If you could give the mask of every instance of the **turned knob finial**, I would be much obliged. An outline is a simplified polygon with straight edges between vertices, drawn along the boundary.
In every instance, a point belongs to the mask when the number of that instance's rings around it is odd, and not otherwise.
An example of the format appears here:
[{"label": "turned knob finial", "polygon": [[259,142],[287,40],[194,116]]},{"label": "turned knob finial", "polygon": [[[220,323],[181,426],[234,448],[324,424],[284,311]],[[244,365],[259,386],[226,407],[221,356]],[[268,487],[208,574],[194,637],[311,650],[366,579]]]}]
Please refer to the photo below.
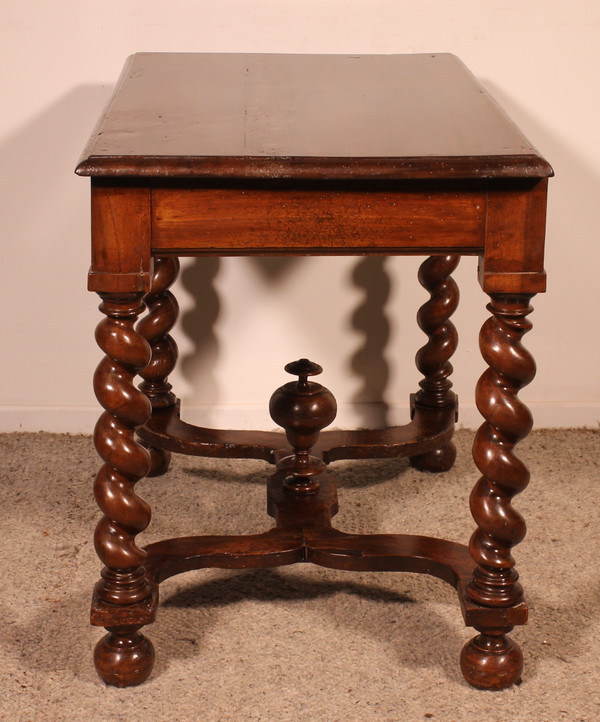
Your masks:
[{"label": "turned knob finial", "polygon": [[322,370],[321,366],[304,358],[285,365],[286,372],[299,376],[297,381],[289,382],[276,390],[271,398],[269,408],[272,419],[283,428],[294,453],[280,461],[279,468],[290,472],[284,483],[288,489],[302,493],[310,493],[318,490],[318,481],[313,478],[323,471],[324,463],[309,453],[317,441],[320,431],[334,420],[337,410],[336,400],[329,390],[316,382],[308,381],[308,377],[320,374]]},{"label": "turned knob finial", "polygon": [[305,358],[303,358],[296,361],[288,363],[284,368],[287,373],[299,376],[298,385],[303,388],[306,388],[308,382],[307,379],[310,376],[315,376],[321,374],[323,370],[320,365]]}]

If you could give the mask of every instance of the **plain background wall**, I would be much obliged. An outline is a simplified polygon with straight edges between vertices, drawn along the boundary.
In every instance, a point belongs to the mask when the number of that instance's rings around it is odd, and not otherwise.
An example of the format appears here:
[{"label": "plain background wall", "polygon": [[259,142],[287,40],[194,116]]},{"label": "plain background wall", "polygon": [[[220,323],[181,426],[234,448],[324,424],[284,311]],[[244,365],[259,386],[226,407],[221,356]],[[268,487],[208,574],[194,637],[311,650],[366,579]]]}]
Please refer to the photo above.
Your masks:
[{"label": "plain background wall", "polygon": [[[89,258],[89,182],[74,175],[72,170],[128,54],[139,51],[358,53],[452,52],[460,56],[556,169],[556,178],[551,181],[547,242],[548,295],[535,298],[534,329],[524,340],[538,361],[538,377],[521,395],[533,409],[538,426],[597,425],[600,415],[599,353],[600,179],[600,4],[595,0],[410,0],[168,0],[63,0],[59,2],[4,0],[0,10],[2,111],[0,115],[0,226],[2,234],[0,430],[90,431],[99,411],[91,389],[91,376],[100,356],[92,335],[99,318],[96,297],[85,290]],[[272,427],[266,409],[271,391],[286,379],[281,366],[299,356],[309,356],[326,367],[322,380],[338,397],[341,424],[383,422],[383,401],[389,405],[388,421],[400,416],[419,380],[412,358],[424,339],[413,318],[427,296],[415,280],[418,259],[301,259],[281,260],[228,259],[186,263],[179,286],[183,320],[176,333],[183,363],[172,379],[192,415],[209,423]],[[477,331],[486,314],[484,297],[475,280],[476,259],[465,259],[456,275],[461,287],[461,306],[455,317],[462,343],[454,359],[456,391],[460,394],[463,424],[476,425],[480,420],[473,405],[474,381],[483,369],[477,346]]]}]

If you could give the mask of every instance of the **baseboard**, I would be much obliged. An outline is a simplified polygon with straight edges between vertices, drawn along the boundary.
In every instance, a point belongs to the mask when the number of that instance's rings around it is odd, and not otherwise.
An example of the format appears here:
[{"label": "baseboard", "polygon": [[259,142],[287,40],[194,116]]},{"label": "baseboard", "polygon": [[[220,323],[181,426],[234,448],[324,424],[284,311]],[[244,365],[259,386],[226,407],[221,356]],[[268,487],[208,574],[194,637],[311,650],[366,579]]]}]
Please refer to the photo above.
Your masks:
[{"label": "baseboard", "polygon": [[[92,433],[101,408],[97,405],[63,406],[0,405],[0,432],[30,432],[43,431],[57,433]],[[260,429],[270,430],[275,426],[269,417],[266,408],[262,406],[188,406],[184,404],[182,416],[189,423],[216,428]],[[579,427],[598,428],[600,423],[600,401],[587,402],[528,402],[534,417],[536,428],[562,428]],[[387,408],[381,404],[344,404],[339,406],[337,418],[333,426],[340,428],[366,428],[405,423],[409,417],[408,404],[399,404]],[[475,429],[481,424],[482,418],[474,404],[460,404],[459,426]]]}]

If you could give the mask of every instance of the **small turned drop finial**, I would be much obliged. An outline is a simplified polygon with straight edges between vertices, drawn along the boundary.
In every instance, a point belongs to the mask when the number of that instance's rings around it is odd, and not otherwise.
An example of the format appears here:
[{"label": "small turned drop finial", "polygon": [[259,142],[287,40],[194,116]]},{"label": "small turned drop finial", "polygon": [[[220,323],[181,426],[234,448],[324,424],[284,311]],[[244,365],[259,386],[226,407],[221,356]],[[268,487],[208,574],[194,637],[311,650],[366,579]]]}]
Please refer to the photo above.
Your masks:
[{"label": "small turned drop finial", "polygon": [[282,459],[277,468],[290,472],[283,483],[287,489],[299,493],[315,493],[320,485],[316,478],[324,469],[324,462],[309,454],[316,442],[320,431],[334,420],[337,410],[335,399],[329,390],[317,383],[308,381],[308,377],[322,373],[321,366],[304,358],[285,365],[285,371],[299,377],[297,381],[288,383],[276,390],[271,398],[269,408],[272,419],[283,428],[294,453]]}]

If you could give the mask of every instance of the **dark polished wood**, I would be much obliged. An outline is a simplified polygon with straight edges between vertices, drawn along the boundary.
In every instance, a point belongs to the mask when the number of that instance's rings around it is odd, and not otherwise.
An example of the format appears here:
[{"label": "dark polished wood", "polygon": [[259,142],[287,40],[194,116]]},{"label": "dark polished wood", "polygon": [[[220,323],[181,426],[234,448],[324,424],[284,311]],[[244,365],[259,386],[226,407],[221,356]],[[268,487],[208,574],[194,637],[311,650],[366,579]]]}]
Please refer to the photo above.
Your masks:
[{"label": "dark polished wood", "polygon": [[541,178],[551,174],[551,168],[496,105],[456,56],[448,54],[387,55],[366,56],[138,53],[128,60],[109,110],[83,154],[77,171],[83,175],[115,177],[121,175],[166,177],[355,179],[394,178]]},{"label": "dark polished wood", "polygon": [[277,471],[283,472],[283,486],[288,492],[298,494],[312,494],[318,491],[320,484],[320,476],[325,470],[325,462],[311,453],[323,428],[334,421],[337,411],[337,404],[331,392],[320,384],[308,381],[308,377],[322,373],[322,367],[304,358],[286,365],[285,370],[289,373],[298,375],[298,381],[288,383],[277,389],[270,399],[269,408],[272,419],[285,430],[287,439],[293,453],[276,456]]},{"label": "dark polished wood", "polygon": [[510,549],[525,537],[525,522],[510,502],[514,496],[524,490],[529,482],[529,472],[513,451],[516,444],[530,433],[533,423],[530,411],[517,397],[517,392],[534,379],[536,368],[533,358],[520,342],[523,335],[532,328],[527,316],[533,310],[529,304],[531,296],[511,296],[494,294],[488,308],[493,315],[483,326],[480,336],[480,346],[483,357],[489,367],[478,382],[476,393],[476,399],[479,410],[485,419],[475,438],[473,452],[475,463],[483,475],[475,487],[471,496],[471,509],[478,528],[470,541],[471,554],[478,565],[468,592],[473,601],[489,606],[510,606],[523,600],[523,593]]},{"label": "dark polished wood", "polygon": [[[529,472],[523,463],[514,453],[514,446],[531,432],[533,421],[530,411],[517,397],[518,391],[534,379],[536,368],[532,355],[521,345],[521,337],[532,328],[527,316],[532,310],[530,305],[531,295],[514,296],[494,294],[488,308],[492,315],[482,328],[480,339],[481,352],[489,367],[478,383],[476,395],[477,405],[485,420],[474,439],[473,458],[483,475],[472,491],[470,502],[473,516],[478,526],[470,541],[470,552],[477,565],[466,592],[473,602],[488,607],[511,607],[525,601],[511,549],[524,538],[526,530],[525,521],[511,504],[512,498],[525,489],[529,481]],[[496,662],[488,663],[499,689],[520,680],[523,666],[523,657],[518,645],[505,635],[513,629],[511,625],[504,627],[496,623],[493,627],[477,627],[481,633],[464,648],[461,663],[465,678],[476,686],[489,686],[489,674],[485,679],[481,672],[481,665],[491,658]]]},{"label": "dark polished wood", "polygon": [[119,627],[109,627],[109,632],[96,646],[94,652],[94,662],[98,673],[102,680],[107,684],[119,687],[125,687],[140,684],[146,680],[153,669],[155,657],[154,647],[150,641],[139,632],[140,625]]},{"label": "dark polished wood", "polygon": [[[98,400],[105,409],[96,426],[94,434],[95,447],[104,462],[96,477],[94,485],[95,500],[104,515],[97,526],[94,541],[98,556],[105,565],[100,580],[95,587],[92,617],[110,609],[126,609],[144,602],[152,597],[152,587],[143,566],[148,554],[136,545],[135,536],[149,525],[151,513],[150,508],[134,491],[134,484],[150,472],[150,457],[147,451],[135,441],[134,430],[148,420],[151,414],[150,402],[145,394],[135,388],[133,381],[135,374],[145,367],[150,359],[150,350],[144,338],[134,331],[133,325],[142,308],[141,294],[116,295],[106,293],[100,308],[107,316],[97,327],[96,340],[106,355],[96,370],[94,386]],[[125,619],[111,617],[101,622],[109,632],[97,643],[94,658],[99,675],[108,684],[124,686],[143,682],[151,672],[154,656],[152,644],[138,631],[145,621],[136,620],[137,624],[127,624]]]},{"label": "dark polished wood", "polygon": [[[179,309],[176,299],[169,289],[176,279],[179,271],[179,259],[173,256],[167,257],[155,257],[151,289],[144,299],[148,313],[137,323],[137,331],[149,342],[151,349],[151,359],[147,366],[140,371],[140,376],[144,379],[139,388],[149,399],[153,409],[175,408],[178,401],[167,378],[175,366],[178,354],[176,342],[169,333],[177,321]],[[158,476],[167,472],[170,463],[171,452],[162,448],[149,445],[148,449],[151,456],[151,468],[147,476]]]},{"label": "dark polished wood", "polygon": [[[459,255],[452,255],[431,257],[422,263],[419,272],[419,282],[430,292],[430,299],[420,309],[417,317],[419,326],[428,335],[428,343],[420,349],[416,356],[416,366],[424,376],[420,384],[420,391],[415,394],[411,401],[413,416],[418,406],[424,413],[428,410],[449,407],[455,410],[457,402],[456,395],[451,391],[452,383],[449,379],[453,369],[449,360],[455,351],[458,343],[458,334],[450,318],[458,306],[459,294],[458,287],[450,275],[458,265]],[[450,470],[456,458],[456,449],[452,440],[431,452],[410,457],[412,466],[421,470],[436,472]]]},{"label": "dark polished wood", "polygon": [[[433,240],[443,234],[443,249],[470,250],[479,248],[485,229],[485,196],[482,191],[468,190],[459,194],[432,185],[418,192],[405,188],[399,190],[385,183],[369,190],[343,185],[322,187],[320,195],[315,197],[316,186],[296,185],[286,189],[274,188],[272,183],[256,182],[251,186],[213,189],[200,188],[152,189],[152,246],[158,252],[186,251],[199,247],[224,255],[255,254],[259,248],[263,254],[302,253],[347,254],[350,247],[359,252],[380,253],[427,249],[436,250]],[[283,250],[281,240],[284,236],[287,241]]]},{"label": "dark polished wood", "polygon": [[[444,54],[396,56],[326,56],[141,53],[129,58],[111,104],[85,150],[76,173],[92,176],[92,257],[88,287],[101,295],[104,318],[96,336],[104,355],[93,382],[104,411],[96,427],[95,445],[104,462],[95,482],[95,496],[103,515],[96,532],[96,549],[105,566],[92,598],[92,623],[107,629],[94,654],[97,671],[106,684],[125,686],[142,683],[152,671],[155,650],[140,630],[155,620],[161,581],[196,568],[265,568],[304,562],[351,571],[406,571],[434,575],[455,587],[465,623],[479,633],[464,646],[460,663],[465,680],[477,687],[500,690],[520,680],[524,660],[518,646],[507,636],[514,626],[525,624],[528,612],[511,551],[525,535],[525,522],[512,506],[512,498],[526,487],[529,475],[513,448],[531,429],[531,416],[517,394],[533,377],[536,367],[520,340],[529,327],[530,298],[545,290],[544,243],[547,182],[552,170],[455,56]],[[168,378],[177,363],[177,347],[171,335],[179,311],[171,287],[177,276],[180,255],[418,254],[425,256],[418,278],[430,297],[419,309],[418,322],[427,339],[415,360],[423,379],[412,398],[410,423],[385,429],[328,430],[336,415],[335,396],[312,378],[322,369],[304,358],[285,367],[297,378],[275,390],[269,410],[284,432],[201,429],[185,422]],[[337,488],[326,466],[336,460],[407,457],[418,470],[445,471],[454,463],[453,433],[458,404],[450,379],[458,336],[451,317],[458,304],[458,289],[451,276],[461,255],[478,255],[480,285],[491,298],[491,317],[483,327],[479,345],[488,368],[476,389],[477,404],[485,420],[475,439],[473,454],[482,476],[470,496],[476,527],[469,546],[436,538],[398,534],[347,534],[332,525],[338,509]],[[166,539],[140,548],[135,538],[150,524],[150,508],[134,491],[140,478],[168,472],[171,452],[211,457],[260,459],[274,466],[267,482],[267,510],[276,525],[260,534]]]},{"label": "dark polished wood", "polygon": [[134,330],[133,325],[142,308],[140,293],[121,296],[104,294],[100,309],[108,316],[97,326],[96,339],[105,354],[94,375],[94,386],[98,400],[105,410],[96,425],[94,435],[95,446],[104,463],[95,479],[94,492],[97,503],[104,514],[97,527],[95,537],[95,549],[106,566],[97,589],[97,596],[107,603],[127,605],[138,602],[150,595],[151,589],[145,578],[143,564],[147,554],[135,545],[135,536],[146,528],[150,521],[150,508],[135,494],[134,486],[137,481],[147,475],[150,467],[149,453],[135,441],[134,431],[151,417],[151,407],[147,397],[133,385],[135,374],[148,365],[150,350],[145,340]]}]

